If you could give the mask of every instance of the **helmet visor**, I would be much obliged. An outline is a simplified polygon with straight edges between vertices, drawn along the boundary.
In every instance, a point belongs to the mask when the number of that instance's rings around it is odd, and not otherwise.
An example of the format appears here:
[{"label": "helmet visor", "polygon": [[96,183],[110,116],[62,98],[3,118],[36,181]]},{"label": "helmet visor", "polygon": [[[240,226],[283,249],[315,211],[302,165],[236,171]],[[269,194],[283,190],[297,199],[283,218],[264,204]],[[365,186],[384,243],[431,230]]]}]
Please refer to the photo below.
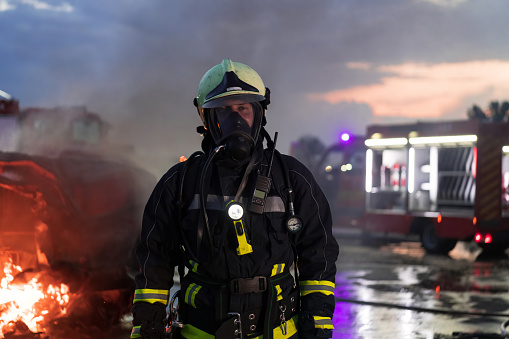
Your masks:
[{"label": "helmet visor", "polygon": [[213,108],[227,106],[231,105],[232,102],[238,102],[249,103],[261,101],[265,100],[264,96],[258,94],[248,93],[239,93],[241,94],[228,95],[214,99],[210,101],[204,103],[202,107],[205,108]]}]

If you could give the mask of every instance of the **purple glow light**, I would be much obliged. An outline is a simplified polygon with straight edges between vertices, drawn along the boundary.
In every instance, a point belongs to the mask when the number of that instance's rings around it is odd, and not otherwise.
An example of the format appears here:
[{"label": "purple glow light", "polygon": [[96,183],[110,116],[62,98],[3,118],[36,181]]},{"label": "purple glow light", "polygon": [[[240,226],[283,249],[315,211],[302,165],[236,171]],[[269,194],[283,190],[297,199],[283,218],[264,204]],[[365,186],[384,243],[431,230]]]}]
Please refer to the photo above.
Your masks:
[{"label": "purple glow light", "polygon": [[341,140],[344,141],[349,141],[350,139],[350,135],[347,133],[342,133],[341,136]]}]

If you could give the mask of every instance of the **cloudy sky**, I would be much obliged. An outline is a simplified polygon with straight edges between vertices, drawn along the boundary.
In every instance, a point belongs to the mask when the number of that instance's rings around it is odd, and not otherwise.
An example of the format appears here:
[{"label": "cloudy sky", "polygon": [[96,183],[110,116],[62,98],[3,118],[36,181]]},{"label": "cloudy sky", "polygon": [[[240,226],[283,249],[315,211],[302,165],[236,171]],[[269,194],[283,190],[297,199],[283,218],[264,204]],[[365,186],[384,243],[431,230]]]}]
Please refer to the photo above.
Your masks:
[{"label": "cloudy sky", "polygon": [[291,142],[305,135],[316,135],[326,144],[334,143],[341,131],[347,130],[362,134],[368,124],[422,120],[464,119],[468,108],[475,104],[485,108],[491,100],[509,100],[509,1],[503,0],[254,0],[250,1],[230,0],[74,0],[0,0],[0,89],[19,99],[21,107],[36,106],[48,107],[82,105],[104,116],[113,126],[112,137],[116,142],[133,144],[139,157],[153,172],[161,174],[182,155],[188,155],[200,147],[200,137],[194,130],[201,123],[192,102],[202,75],[225,57],[248,64],[258,72],[272,92],[272,102],[267,113],[269,133],[279,132],[278,149],[287,153]]}]

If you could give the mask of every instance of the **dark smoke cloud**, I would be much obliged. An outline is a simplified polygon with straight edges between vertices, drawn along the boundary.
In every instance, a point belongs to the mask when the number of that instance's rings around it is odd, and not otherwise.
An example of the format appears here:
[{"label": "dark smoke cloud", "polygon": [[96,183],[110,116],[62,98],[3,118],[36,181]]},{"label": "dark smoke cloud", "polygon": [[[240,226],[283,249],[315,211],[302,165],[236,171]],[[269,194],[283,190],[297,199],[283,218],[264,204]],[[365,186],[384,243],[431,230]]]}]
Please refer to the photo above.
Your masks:
[{"label": "dark smoke cloud", "polygon": [[92,0],[70,2],[75,11],[68,13],[41,11],[21,5],[16,10],[0,12],[0,30],[9,34],[0,34],[1,88],[20,99],[22,106],[86,105],[89,109],[105,116],[113,125],[112,136],[116,142],[133,144],[140,161],[159,176],[182,155],[187,155],[199,148],[200,138],[194,131],[200,120],[192,104],[199,81],[204,72],[226,57],[246,63],[258,71],[273,93],[273,103],[269,106],[267,127],[270,133],[279,132],[279,148],[287,153],[290,142],[306,134],[320,135],[326,144],[333,142],[340,130],[348,128],[361,132],[373,118],[369,107],[364,104],[346,103],[335,105],[312,103],[306,99],[306,94],[345,88],[379,81],[380,74],[355,72],[345,66],[347,62],[367,62],[375,65],[396,64],[406,62],[456,62],[475,59],[500,58],[509,55],[509,46],[505,43],[505,14],[509,9],[509,3],[497,1],[465,1],[453,6],[440,6],[427,1],[390,0],[300,1],[259,1],[242,2],[230,0],[210,1],[197,0],[147,1],[123,0],[114,2]]}]

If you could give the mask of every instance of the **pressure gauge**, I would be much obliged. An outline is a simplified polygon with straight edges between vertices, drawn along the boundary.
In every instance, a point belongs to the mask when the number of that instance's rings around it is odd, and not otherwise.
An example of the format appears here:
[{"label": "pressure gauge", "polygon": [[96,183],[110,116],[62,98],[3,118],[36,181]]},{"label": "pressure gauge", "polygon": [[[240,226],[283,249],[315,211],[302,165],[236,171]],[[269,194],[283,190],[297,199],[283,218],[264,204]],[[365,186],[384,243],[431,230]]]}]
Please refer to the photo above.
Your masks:
[{"label": "pressure gauge", "polygon": [[299,216],[294,215],[294,216],[289,217],[287,220],[287,227],[288,231],[292,233],[296,233],[300,231],[302,229],[303,225],[303,223]]}]

